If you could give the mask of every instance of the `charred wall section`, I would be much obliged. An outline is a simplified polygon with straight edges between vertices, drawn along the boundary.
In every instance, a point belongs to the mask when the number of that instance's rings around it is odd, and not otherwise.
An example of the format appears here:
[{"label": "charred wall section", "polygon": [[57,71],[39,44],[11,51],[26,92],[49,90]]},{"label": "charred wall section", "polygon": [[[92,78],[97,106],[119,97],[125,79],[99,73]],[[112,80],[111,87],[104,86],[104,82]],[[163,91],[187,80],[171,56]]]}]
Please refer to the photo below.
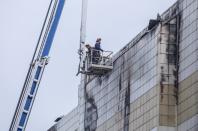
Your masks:
[{"label": "charred wall section", "polygon": [[86,93],[85,103],[84,122],[84,130],[87,131],[96,131],[97,125],[98,114],[97,111],[97,106],[95,102],[95,100],[93,96],[87,92]]},{"label": "charred wall section", "polygon": [[159,117],[160,122],[160,126],[176,126],[177,120],[177,96],[178,84],[177,78],[178,74],[177,69],[177,42],[177,17],[176,17],[174,18],[173,18],[169,21],[165,23],[163,22],[162,21],[161,26],[159,38],[158,51],[159,77],[160,83],[159,81],[160,101],[160,107],[159,105],[160,111],[160,119]]},{"label": "charred wall section", "polygon": [[[148,26],[123,48],[113,56],[114,64],[113,71],[101,77],[90,77],[85,89],[84,87],[84,79],[83,75],[79,89],[79,104],[77,108],[78,121],[72,126],[66,119],[54,126],[55,127],[61,127],[64,121],[68,131],[72,131],[76,125],[78,131],[139,131],[155,131],[168,130],[175,131],[198,130],[198,116],[196,115],[198,112],[198,89],[197,55],[198,47],[198,0],[180,0],[176,3],[160,16],[150,21]],[[71,126],[73,128],[67,128]]]},{"label": "charred wall section", "polygon": [[113,71],[101,77],[96,77],[90,80],[86,87],[86,93],[91,100],[88,105],[85,100],[85,108],[84,114],[85,130],[102,131],[107,130],[118,131],[147,130],[151,130],[159,126],[176,126],[177,83],[177,18],[176,20],[177,12],[177,4],[174,6],[167,11],[168,13],[163,16],[158,18],[153,24],[144,30],[127,45],[114,56],[114,67]]},{"label": "charred wall section", "polygon": [[198,0],[180,0],[179,3],[180,10],[181,14],[180,29],[179,33],[180,33],[180,44],[179,52],[180,56],[179,63],[179,81],[178,102],[178,130],[181,131],[189,130],[196,131],[198,130]]}]

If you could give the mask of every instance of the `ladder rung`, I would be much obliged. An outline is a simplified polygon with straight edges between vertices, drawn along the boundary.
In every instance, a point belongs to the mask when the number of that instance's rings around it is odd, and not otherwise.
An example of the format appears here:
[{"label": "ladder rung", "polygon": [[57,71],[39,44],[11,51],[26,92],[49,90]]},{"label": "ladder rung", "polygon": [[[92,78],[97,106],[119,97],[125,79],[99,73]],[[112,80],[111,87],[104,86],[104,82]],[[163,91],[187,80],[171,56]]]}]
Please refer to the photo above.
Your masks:
[{"label": "ladder rung", "polygon": [[35,82],[38,82],[38,80],[36,79],[32,80]]},{"label": "ladder rung", "polygon": [[33,98],[34,96],[35,95],[28,94],[29,97]]},{"label": "ladder rung", "polygon": [[22,131],[23,127],[22,126],[18,126],[17,130],[18,129],[21,129]]},{"label": "ladder rung", "polygon": [[37,65],[42,68],[43,67],[45,66],[41,64]]},{"label": "ladder rung", "polygon": [[23,112],[27,113],[28,115],[28,111],[24,109]]}]

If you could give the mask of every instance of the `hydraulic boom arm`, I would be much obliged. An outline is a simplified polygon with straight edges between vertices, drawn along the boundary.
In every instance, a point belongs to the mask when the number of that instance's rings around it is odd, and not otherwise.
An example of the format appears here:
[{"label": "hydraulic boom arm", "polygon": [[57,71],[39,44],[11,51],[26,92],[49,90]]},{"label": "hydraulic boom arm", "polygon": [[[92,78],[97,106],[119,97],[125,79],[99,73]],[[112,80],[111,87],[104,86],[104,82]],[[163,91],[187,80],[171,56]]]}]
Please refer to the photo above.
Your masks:
[{"label": "hydraulic boom arm", "polygon": [[45,19],[39,38],[33,57],[26,77],[20,97],[10,126],[9,131],[24,131],[26,127],[31,111],[36,95],[45,67],[48,62],[48,57],[49,53],[53,40],[58,24],[62,11],[64,6],[65,0],[51,0]]}]

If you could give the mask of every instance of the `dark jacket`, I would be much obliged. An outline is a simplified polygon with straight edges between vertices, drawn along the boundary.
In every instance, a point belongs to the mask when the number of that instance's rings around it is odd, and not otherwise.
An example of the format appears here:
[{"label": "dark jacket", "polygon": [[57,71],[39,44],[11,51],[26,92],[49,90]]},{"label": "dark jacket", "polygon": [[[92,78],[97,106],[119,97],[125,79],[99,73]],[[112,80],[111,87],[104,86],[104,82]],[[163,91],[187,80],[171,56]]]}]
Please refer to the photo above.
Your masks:
[{"label": "dark jacket", "polygon": [[100,42],[96,42],[95,47],[96,51],[97,50],[103,51],[103,49],[101,49],[100,44]]}]

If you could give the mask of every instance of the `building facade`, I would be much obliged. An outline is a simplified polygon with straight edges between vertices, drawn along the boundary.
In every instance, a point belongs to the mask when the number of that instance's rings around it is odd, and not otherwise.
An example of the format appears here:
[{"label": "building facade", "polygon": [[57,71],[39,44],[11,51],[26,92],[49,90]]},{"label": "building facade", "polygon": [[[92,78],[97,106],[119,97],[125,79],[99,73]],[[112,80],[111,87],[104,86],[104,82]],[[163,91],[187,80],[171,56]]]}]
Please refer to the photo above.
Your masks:
[{"label": "building facade", "polygon": [[[149,26],[139,33],[136,37],[117,53],[113,57],[114,63],[114,67],[112,71],[101,77],[92,76],[88,78],[88,82],[85,89],[84,87],[83,76],[79,89],[79,104],[75,109],[50,128],[49,131],[198,131],[198,0],[178,0],[176,3],[155,20],[150,20]],[[86,94],[87,99],[84,98]]]}]

